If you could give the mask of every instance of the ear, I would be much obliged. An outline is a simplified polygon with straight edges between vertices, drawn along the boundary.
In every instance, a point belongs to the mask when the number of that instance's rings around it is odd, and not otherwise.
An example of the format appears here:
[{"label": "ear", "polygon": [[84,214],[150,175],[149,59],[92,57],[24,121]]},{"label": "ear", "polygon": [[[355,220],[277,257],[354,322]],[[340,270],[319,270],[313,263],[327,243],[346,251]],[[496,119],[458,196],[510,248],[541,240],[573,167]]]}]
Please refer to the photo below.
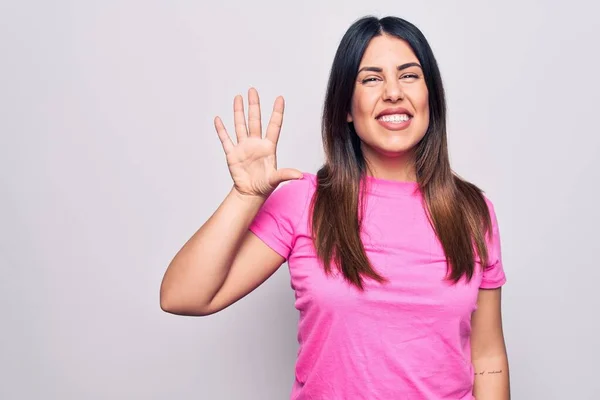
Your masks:
[{"label": "ear", "polygon": [[349,123],[353,122],[353,119],[351,114],[350,111],[347,115],[347,122]]}]

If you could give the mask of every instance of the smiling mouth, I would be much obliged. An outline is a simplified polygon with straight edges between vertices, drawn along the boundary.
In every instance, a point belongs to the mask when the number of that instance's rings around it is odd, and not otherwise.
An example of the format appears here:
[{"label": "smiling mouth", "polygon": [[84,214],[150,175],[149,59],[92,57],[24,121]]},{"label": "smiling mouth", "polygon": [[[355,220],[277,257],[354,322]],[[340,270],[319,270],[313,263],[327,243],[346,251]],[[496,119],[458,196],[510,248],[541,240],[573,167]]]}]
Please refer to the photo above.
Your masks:
[{"label": "smiling mouth", "polygon": [[397,124],[403,123],[411,119],[413,117],[407,114],[390,114],[388,115],[384,115],[377,118],[376,118],[378,121],[390,123],[399,123]]}]

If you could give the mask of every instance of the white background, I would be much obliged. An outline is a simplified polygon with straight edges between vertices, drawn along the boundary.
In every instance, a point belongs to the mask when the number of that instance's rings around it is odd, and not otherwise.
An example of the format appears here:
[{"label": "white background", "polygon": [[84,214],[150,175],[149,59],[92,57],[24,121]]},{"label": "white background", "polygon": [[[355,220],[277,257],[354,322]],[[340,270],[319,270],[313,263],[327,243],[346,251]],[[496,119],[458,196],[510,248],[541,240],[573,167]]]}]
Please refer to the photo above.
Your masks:
[{"label": "white background", "polygon": [[599,101],[598,10],[580,1],[460,1],[378,1],[298,2],[258,1],[124,1],[3,1],[0,7],[0,300],[2,307],[0,353],[0,399],[288,399],[294,372],[297,315],[285,266],[255,292],[219,314],[206,318],[177,317],[159,310],[160,279],[173,255],[218,206],[232,185],[212,120],[220,114],[232,131],[232,99],[252,86],[257,87],[267,111],[278,94],[285,96],[287,108],[279,149],[280,166],[315,172],[321,163],[320,116],[329,69],[340,38],[353,21],[366,14],[400,16],[418,25],[430,42],[442,71],[449,104],[449,140],[453,166],[459,174],[483,188],[494,203],[499,218],[508,282],[504,289],[504,319],[514,399],[596,399],[599,392],[598,254],[600,143],[597,121]]}]

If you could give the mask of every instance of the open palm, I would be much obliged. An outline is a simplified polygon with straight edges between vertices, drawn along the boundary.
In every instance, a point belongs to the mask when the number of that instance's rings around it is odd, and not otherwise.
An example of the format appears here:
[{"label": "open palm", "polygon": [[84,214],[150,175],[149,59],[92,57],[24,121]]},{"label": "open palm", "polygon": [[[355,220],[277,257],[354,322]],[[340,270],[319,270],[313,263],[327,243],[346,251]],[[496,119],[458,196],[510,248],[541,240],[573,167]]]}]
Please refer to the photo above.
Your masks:
[{"label": "open palm", "polygon": [[248,125],[245,117],[242,96],[238,95],[234,100],[234,120],[237,144],[233,143],[220,118],[215,117],[215,127],[224,149],[229,170],[234,183],[234,187],[240,194],[263,197],[267,196],[283,181],[300,178],[302,175],[300,171],[292,169],[277,169],[276,149],[283,120],[284,106],[284,101],[282,97],[278,97],[275,101],[272,114],[263,139],[262,135],[260,101],[257,90],[252,87],[248,92]]}]

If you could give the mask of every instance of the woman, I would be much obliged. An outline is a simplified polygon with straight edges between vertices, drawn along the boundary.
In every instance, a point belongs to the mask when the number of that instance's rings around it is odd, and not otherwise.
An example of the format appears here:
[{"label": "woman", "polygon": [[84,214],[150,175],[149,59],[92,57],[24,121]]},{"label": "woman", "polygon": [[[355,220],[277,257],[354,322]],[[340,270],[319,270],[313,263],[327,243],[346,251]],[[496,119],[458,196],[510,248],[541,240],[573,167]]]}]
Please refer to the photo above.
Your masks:
[{"label": "woman", "polygon": [[316,175],[276,167],[276,148],[284,110],[283,98],[277,98],[264,139],[262,133],[258,92],[249,89],[249,118],[246,126],[242,97],[234,98],[234,113],[237,144],[233,143],[218,116],[214,121],[235,185],[215,213],[180,250],[167,269],[161,288],[161,307],[168,312],[186,315],[209,315],[228,307],[260,285],[287,260],[299,312],[299,351],[291,399],[509,399],[508,365],[501,323],[501,286],[505,283],[497,223],[492,203],[473,185],[457,177],[450,168],[446,140],[446,116],[444,92],[437,63],[423,34],[409,22],[395,17],[366,17],[355,22],[344,35],[333,62],[324,108],[322,128],[326,162]]}]

